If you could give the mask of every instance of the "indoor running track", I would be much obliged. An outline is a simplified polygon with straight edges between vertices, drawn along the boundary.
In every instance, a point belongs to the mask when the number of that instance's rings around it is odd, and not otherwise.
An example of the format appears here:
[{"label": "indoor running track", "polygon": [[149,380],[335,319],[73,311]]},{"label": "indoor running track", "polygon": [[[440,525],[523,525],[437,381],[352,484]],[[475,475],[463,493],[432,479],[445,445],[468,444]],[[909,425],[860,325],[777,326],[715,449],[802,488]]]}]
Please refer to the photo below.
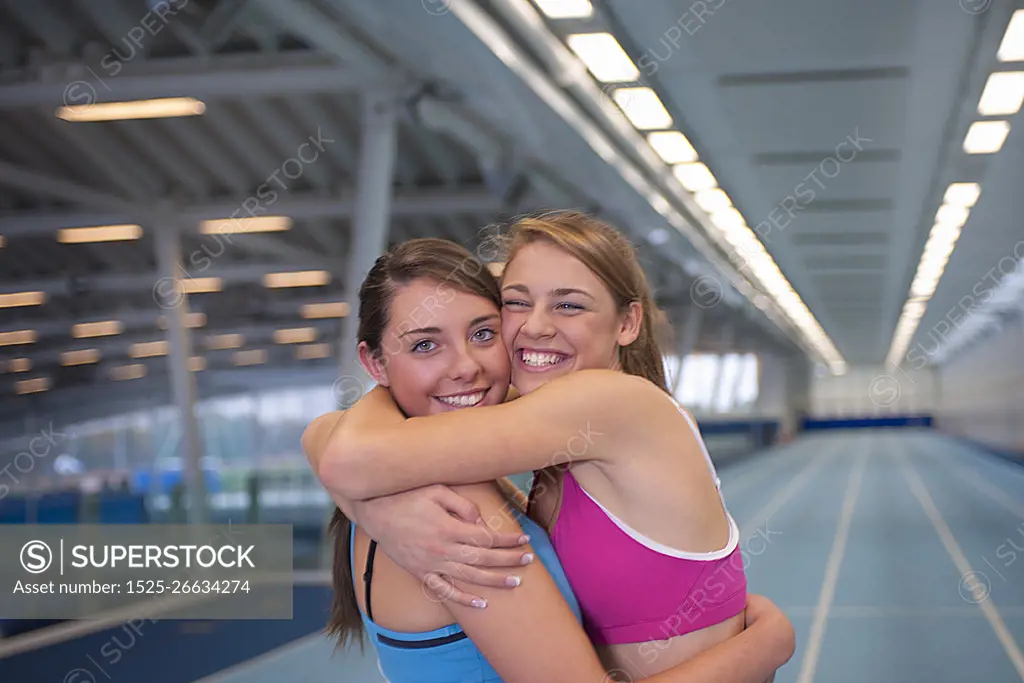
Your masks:
[{"label": "indoor running track", "polygon": [[[1001,683],[1024,682],[1024,554],[1014,548],[1024,548],[1024,467],[936,433],[897,430],[833,432],[807,436],[791,444],[770,449],[720,471],[729,509],[739,525],[751,590],[769,597],[789,614],[797,633],[797,653],[776,677],[777,683],[931,683],[944,682]],[[331,654],[331,646],[318,637],[299,641],[253,664],[203,682],[282,681],[381,681],[371,649]]]}]

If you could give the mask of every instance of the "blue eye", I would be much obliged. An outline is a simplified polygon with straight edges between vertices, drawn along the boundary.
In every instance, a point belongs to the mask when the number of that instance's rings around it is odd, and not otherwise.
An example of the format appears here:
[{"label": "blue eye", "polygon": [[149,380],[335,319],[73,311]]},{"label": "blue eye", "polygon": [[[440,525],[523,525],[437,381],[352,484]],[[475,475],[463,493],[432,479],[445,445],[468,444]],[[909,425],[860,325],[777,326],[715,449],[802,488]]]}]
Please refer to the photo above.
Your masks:
[{"label": "blue eye", "polygon": [[560,310],[584,310],[584,307],[581,305],[569,302],[563,302],[556,305],[556,309],[563,307],[563,306],[568,308],[563,308]]},{"label": "blue eye", "polygon": [[433,347],[427,348],[426,349],[425,345],[437,345],[431,340],[422,340],[414,343],[411,349],[413,353],[425,353],[433,350]]},{"label": "blue eye", "polygon": [[473,336],[475,340],[484,342],[493,340],[496,336],[496,332],[492,329],[488,328],[484,328],[475,332]]}]

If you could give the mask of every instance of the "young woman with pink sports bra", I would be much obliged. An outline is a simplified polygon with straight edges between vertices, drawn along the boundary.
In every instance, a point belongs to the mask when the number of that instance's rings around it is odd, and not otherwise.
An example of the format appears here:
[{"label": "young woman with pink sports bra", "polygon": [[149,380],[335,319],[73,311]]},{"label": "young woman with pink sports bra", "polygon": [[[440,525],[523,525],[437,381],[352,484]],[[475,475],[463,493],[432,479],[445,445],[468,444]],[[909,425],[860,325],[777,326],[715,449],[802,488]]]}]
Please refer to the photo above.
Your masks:
[{"label": "young woman with pink sports bra", "polygon": [[[632,246],[620,232],[577,212],[558,212],[521,220],[511,228],[507,264],[501,278],[502,312],[501,335],[511,359],[513,384],[520,397],[505,403],[406,419],[387,390],[377,386],[326,430],[315,422],[304,442],[322,482],[339,500],[366,501],[436,484],[463,485],[533,470],[528,514],[547,531],[582,613],[584,627],[606,667],[639,680],[665,671],[742,632],[747,594],[737,526],[725,507],[714,467],[692,418],[668,393],[656,334],[654,301]],[[380,547],[418,547],[419,555],[441,565],[433,540],[393,531]],[[466,408],[484,399],[487,386],[458,398]],[[460,592],[479,582],[470,577],[448,577]],[[792,655],[791,638],[779,640],[787,650],[779,665]],[[421,566],[405,568],[423,574]]]}]

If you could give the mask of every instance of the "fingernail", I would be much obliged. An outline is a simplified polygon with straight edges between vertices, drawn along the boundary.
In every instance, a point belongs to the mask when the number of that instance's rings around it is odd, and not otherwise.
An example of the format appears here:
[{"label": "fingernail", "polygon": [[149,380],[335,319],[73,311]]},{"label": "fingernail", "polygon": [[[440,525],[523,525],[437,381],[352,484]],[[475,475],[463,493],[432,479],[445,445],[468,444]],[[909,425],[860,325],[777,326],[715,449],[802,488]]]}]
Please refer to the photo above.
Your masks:
[{"label": "fingernail", "polygon": [[525,553],[522,559],[522,564],[524,565],[529,564],[533,561],[534,557],[535,556],[531,553]]},{"label": "fingernail", "polygon": [[478,598],[472,601],[472,605],[477,608],[481,608],[481,609],[486,607],[486,601]]},{"label": "fingernail", "polygon": [[505,581],[506,585],[512,587],[516,587],[520,585],[521,581],[520,576],[508,576]]},{"label": "fingernail", "polygon": [[522,535],[519,540],[520,545],[521,544],[525,544],[529,542],[530,540],[530,536],[528,535]]}]

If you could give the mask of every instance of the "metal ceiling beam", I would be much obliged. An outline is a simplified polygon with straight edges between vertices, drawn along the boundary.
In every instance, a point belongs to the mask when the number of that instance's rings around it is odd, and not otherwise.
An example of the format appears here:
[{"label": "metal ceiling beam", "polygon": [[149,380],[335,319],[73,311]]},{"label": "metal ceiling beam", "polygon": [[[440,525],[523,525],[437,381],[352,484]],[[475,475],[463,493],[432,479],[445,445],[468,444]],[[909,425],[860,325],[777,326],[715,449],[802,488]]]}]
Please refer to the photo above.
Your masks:
[{"label": "metal ceiling beam", "polygon": [[[91,212],[0,212],[0,233],[7,238],[29,235],[50,233],[61,228],[112,224],[148,222],[151,216],[152,206],[136,205],[74,184],[19,169],[0,161],[0,184],[15,184],[26,189],[45,185],[62,192],[62,197],[106,209],[113,204],[121,206],[121,210]],[[354,193],[347,190],[339,197],[304,194],[286,195],[279,193],[271,182],[263,188],[260,201],[255,197],[233,201],[217,200],[181,207],[182,220],[194,224],[206,220],[248,216],[247,208],[251,206],[256,215],[272,214],[288,216],[297,220],[313,218],[349,218],[354,210]],[[398,191],[392,202],[391,213],[398,216],[464,214],[491,214],[501,210],[501,200],[484,187],[475,186],[459,189]],[[7,175],[10,167],[19,176]]]},{"label": "metal ceiling beam", "polygon": [[[322,125],[317,125],[308,129],[296,130],[292,123],[282,116],[273,102],[251,102],[246,108],[246,114],[257,126],[268,143],[267,147],[279,159],[283,160],[298,154],[296,149],[299,144],[308,144],[307,138],[321,134]],[[329,170],[324,164],[317,164],[321,156],[314,152],[314,161],[302,165],[299,177],[291,179],[298,182],[308,176],[312,186],[318,189],[328,188],[331,180]],[[275,166],[282,165],[280,161]],[[271,168],[264,172],[271,172]]]},{"label": "metal ceiling beam", "polygon": [[204,40],[211,50],[215,50],[225,43],[244,18],[249,8],[247,0],[220,0],[210,13],[198,31],[198,36]]},{"label": "metal ceiling beam", "polygon": [[[98,102],[186,96],[204,100],[266,96],[284,97],[311,94],[401,90],[412,87],[413,83],[385,74],[368,72],[362,69],[351,69],[331,65],[249,69],[225,69],[211,72],[138,75],[107,75],[110,80],[116,79],[116,86],[109,97],[104,96],[105,89],[92,87]],[[0,86],[0,109],[64,106],[68,80],[43,81],[29,82]]]},{"label": "metal ceiling beam", "polygon": [[74,158],[80,157],[99,172],[98,176],[109,178],[115,188],[125,196],[135,201],[144,201],[146,197],[159,193],[162,183],[144,163],[140,164],[138,158],[131,154],[125,154],[123,145],[110,135],[108,130],[86,129],[47,115],[38,125],[50,135],[63,141],[64,153]]},{"label": "metal ceiling beam", "polygon": [[339,28],[334,18],[305,2],[297,2],[293,0],[255,0],[255,4],[265,16],[279,26],[326,53],[339,59],[348,66],[354,66],[369,79],[373,80],[390,70],[382,64],[381,57]]},{"label": "metal ceiling beam", "polygon": [[[508,140],[505,145],[493,143],[493,138],[500,136],[497,132],[485,132],[452,105],[437,100],[421,85],[410,91],[410,112],[415,123],[425,125],[435,131],[446,133],[470,148],[477,156],[486,175],[491,175],[495,169],[502,170],[517,162],[536,182],[560,197],[568,194],[556,186],[553,174],[541,170],[547,168],[547,160],[524,157],[513,160],[511,152],[515,146]],[[279,24],[322,52],[333,56],[346,66],[358,65],[361,70],[394,74],[395,70],[384,65],[379,55],[346,32],[333,17],[294,0],[255,0],[260,9]],[[344,12],[343,3],[329,2],[338,14]],[[401,177],[405,172],[404,157],[400,157],[398,171]],[[415,79],[411,76],[396,81],[412,83]],[[565,201],[566,206],[574,201]]]},{"label": "metal ceiling beam", "polygon": [[192,198],[209,196],[212,183],[210,177],[205,174],[201,164],[199,168],[185,154],[179,145],[171,144],[163,134],[156,134],[166,122],[161,120],[151,121],[151,126],[142,127],[136,122],[125,122],[120,128],[121,134],[129,141],[129,149],[134,149],[136,158],[142,158],[159,170],[164,178],[171,179],[170,195],[188,195]]},{"label": "metal ceiling beam", "polygon": [[5,9],[40,39],[51,53],[62,55],[72,55],[78,36],[76,30],[66,11],[61,11],[60,6],[44,2],[5,2]]},{"label": "metal ceiling beam", "polygon": [[[57,178],[4,161],[0,161],[0,186],[18,189],[31,194],[46,196],[89,206],[104,208],[117,207],[130,207],[129,203],[120,197],[103,192],[68,180]],[[7,234],[2,229],[0,234]]]}]

